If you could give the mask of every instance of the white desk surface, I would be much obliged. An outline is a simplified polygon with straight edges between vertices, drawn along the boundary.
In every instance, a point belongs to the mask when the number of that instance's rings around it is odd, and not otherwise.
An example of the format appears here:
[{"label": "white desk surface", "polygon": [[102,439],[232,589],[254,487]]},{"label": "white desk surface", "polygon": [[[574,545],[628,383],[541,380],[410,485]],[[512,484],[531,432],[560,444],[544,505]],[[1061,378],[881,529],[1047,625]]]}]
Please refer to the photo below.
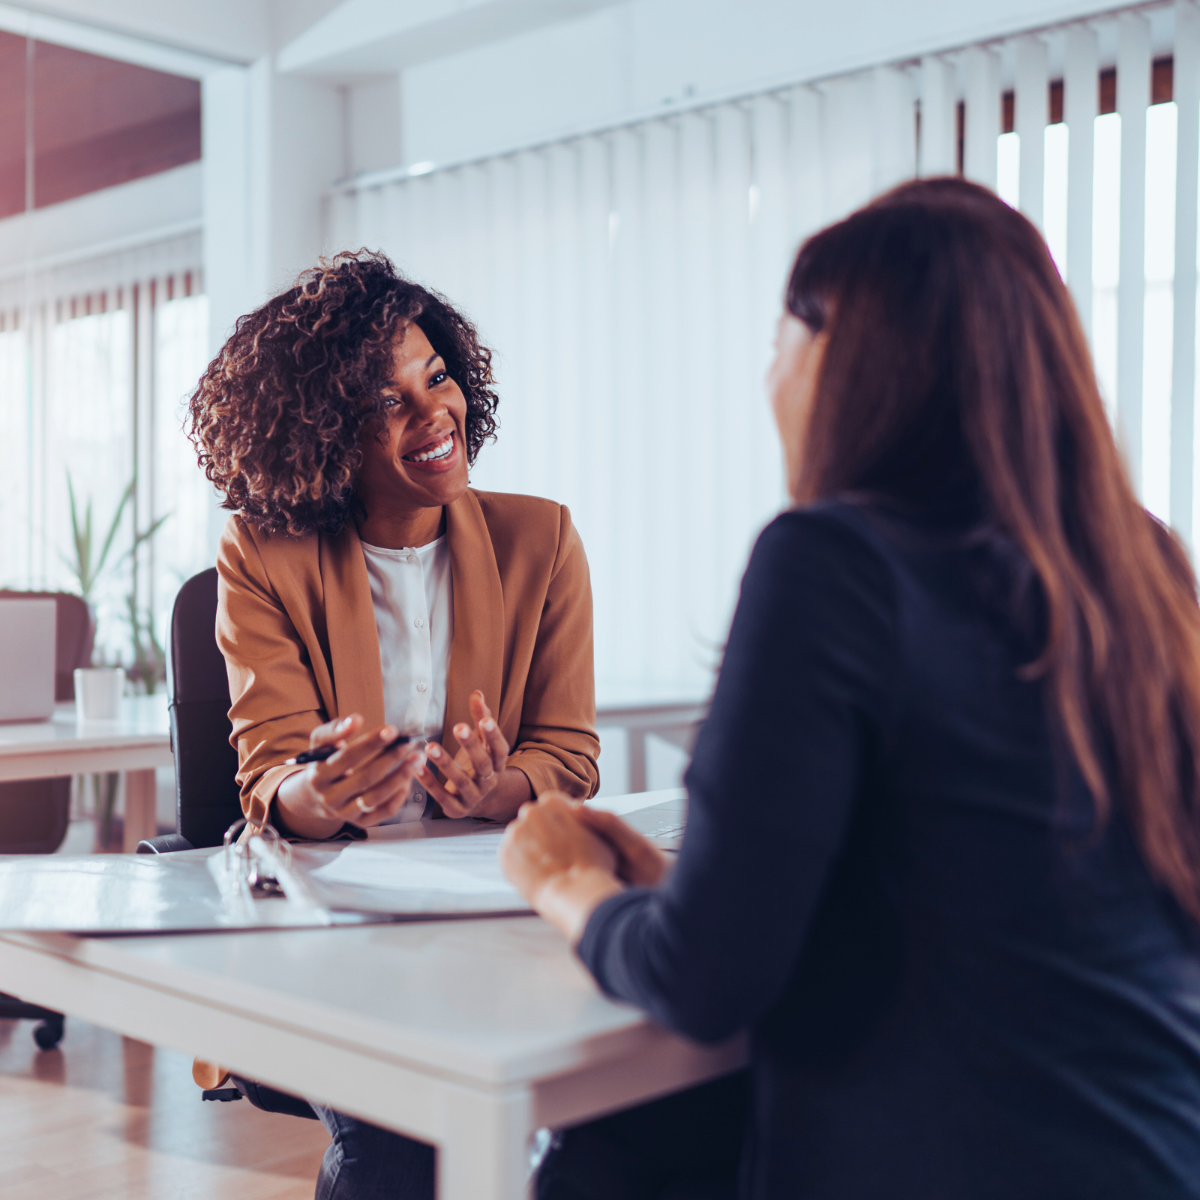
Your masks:
[{"label": "white desk surface", "polygon": [[[714,1077],[745,1061],[740,1041],[718,1048],[700,1048],[652,1025],[640,1012],[604,998],[559,933],[536,917],[426,922],[324,930],[81,939],[62,935],[0,936],[0,988],[127,1034],[225,1064],[240,1073],[324,1101],[440,1146],[439,1193],[443,1200],[514,1200],[524,1192],[528,1138],[542,1125],[565,1125]],[[611,798],[606,807],[637,808],[632,798]],[[646,793],[645,803],[662,802],[660,793]]]},{"label": "white desk surface", "polygon": [[172,764],[166,695],[124,697],[119,718],[113,720],[77,722],[73,703],[57,705],[50,721],[0,724],[0,781],[92,772],[148,769]]}]

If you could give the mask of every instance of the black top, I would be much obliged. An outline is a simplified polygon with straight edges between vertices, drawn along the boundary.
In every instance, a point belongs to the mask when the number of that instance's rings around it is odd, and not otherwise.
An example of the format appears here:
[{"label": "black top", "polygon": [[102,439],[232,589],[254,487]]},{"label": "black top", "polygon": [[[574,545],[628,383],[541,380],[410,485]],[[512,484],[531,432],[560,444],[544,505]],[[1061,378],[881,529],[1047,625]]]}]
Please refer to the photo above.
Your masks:
[{"label": "black top", "polygon": [[998,552],[841,502],[782,515],[762,533],[746,573],[713,703],[688,772],[689,820],[678,864],[661,891],[629,890],[598,907],[578,951],[606,992],[641,1006],[658,1022],[703,1041],[751,1028],[755,1108],[743,1195],[759,1198],[1086,1200],[1200,1196],[1200,938],[1172,900],[1150,878],[1117,806],[1102,835],[1093,838],[1092,802],[1075,767],[1054,749],[1041,683],[1021,681],[1017,669],[1035,655],[1013,620],[1002,616],[996,579],[1012,578]]}]

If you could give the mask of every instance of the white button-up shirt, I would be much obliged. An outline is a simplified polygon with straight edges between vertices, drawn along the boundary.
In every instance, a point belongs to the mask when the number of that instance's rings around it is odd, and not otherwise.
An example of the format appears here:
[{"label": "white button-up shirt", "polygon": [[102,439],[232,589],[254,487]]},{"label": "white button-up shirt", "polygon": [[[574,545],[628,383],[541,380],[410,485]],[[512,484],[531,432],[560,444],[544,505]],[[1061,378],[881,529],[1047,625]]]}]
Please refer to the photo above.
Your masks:
[{"label": "white button-up shirt", "polygon": [[[449,551],[445,536],[418,548],[386,549],[362,543],[370,585],[380,650],[384,692],[384,720],[409,737],[439,741],[443,738],[447,692],[447,679],[453,631],[452,583]],[[396,820],[418,820],[425,809],[426,791],[414,782],[411,798]]]}]

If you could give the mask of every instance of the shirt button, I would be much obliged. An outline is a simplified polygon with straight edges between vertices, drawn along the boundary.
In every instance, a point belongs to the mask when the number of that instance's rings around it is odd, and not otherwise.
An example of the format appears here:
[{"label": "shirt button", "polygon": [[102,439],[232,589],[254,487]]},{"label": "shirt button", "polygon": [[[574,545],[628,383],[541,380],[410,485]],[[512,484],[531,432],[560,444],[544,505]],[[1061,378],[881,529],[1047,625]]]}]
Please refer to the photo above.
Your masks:
[{"label": "shirt button", "polygon": [[414,625],[419,628],[423,627],[424,623],[423,618],[417,617],[414,621]]},{"label": "shirt button", "polygon": [[417,562],[417,556],[413,554],[409,554],[406,561],[411,564]]},{"label": "shirt button", "polygon": [[416,686],[418,691],[424,693],[427,688],[427,684],[423,681],[419,681]]}]

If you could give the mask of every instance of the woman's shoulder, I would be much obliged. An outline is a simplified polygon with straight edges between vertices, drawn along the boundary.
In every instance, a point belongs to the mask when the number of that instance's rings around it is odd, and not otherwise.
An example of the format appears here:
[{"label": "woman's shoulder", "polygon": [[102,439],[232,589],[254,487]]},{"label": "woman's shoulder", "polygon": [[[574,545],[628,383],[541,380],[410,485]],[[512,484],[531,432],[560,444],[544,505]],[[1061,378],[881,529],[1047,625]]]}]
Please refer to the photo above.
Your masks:
[{"label": "woman's shoulder", "polygon": [[898,566],[884,541],[854,505],[836,501],[827,501],[783,511],[766,526],[757,540],[742,583],[742,597],[754,603],[804,609],[816,603],[830,615],[855,613],[864,605],[880,612],[894,612],[900,600]]},{"label": "woman's shoulder", "polygon": [[556,558],[580,539],[571,520],[569,509],[563,504],[543,497],[514,493],[486,491],[471,489],[470,493],[477,502],[489,535],[498,556],[509,555]]},{"label": "woman's shoulder", "polygon": [[471,489],[466,497],[460,529],[474,528],[476,536],[485,537],[490,544],[498,569],[506,587],[541,589],[555,579],[569,587],[586,587],[587,563],[582,541],[565,505],[542,497]]},{"label": "woman's shoulder", "polygon": [[264,531],[235,512],[227,520],[218,543],[217,565],[219,573],[224,576],[234,573],[255,572],[257,567],[267,570],[273,565],[297,565],[309,559],[316,563],[319,552],[319,539],[317,533],[298,537],[285,534],[275,534]]},{"label": "woman's shoulder", "polygon": [[[1041,644],[1032,569],[1008,539],[986,535],[987,528],[928,519],[868,501],[838,498],[783,512],[763,531],[753,555],[751,571],[759,590],[830,595],[847,609],[862,602],[894,612],[904,628],[929,628],[932,621],[960,620],[975,624],[981,616],[1010,636],[1018,625],[1023,646]],[[1013,614],[1014,597],[1020,598],[1021,612]]]},{"label": "woman's shoulder", "polygon": [[806,560],[828,560],[875,564],[877,568],[884,569],[891,556],[889,542],[859,505],[842,500],[826,500],[785,510],[770,522],[759,537],[755,553],[773,557],[779,555],[794,559],[799,556]]},{"label": "woman's shoulder", "polygon": [[255,539],[253,527],[237,513],[233,513],[227,518],[218,542],[219,554],[222,557],[231,552],[243,554],[255,545]]},{"label": "woman's shoulder", "polygon": [[524,494],[481,490],[472,488],[470,492],[478,502],[489,528],[503,529],[530,526],[548,531],[556,531],[564,519],[569,519],[568,509],[560,503],[543,497]]}]

